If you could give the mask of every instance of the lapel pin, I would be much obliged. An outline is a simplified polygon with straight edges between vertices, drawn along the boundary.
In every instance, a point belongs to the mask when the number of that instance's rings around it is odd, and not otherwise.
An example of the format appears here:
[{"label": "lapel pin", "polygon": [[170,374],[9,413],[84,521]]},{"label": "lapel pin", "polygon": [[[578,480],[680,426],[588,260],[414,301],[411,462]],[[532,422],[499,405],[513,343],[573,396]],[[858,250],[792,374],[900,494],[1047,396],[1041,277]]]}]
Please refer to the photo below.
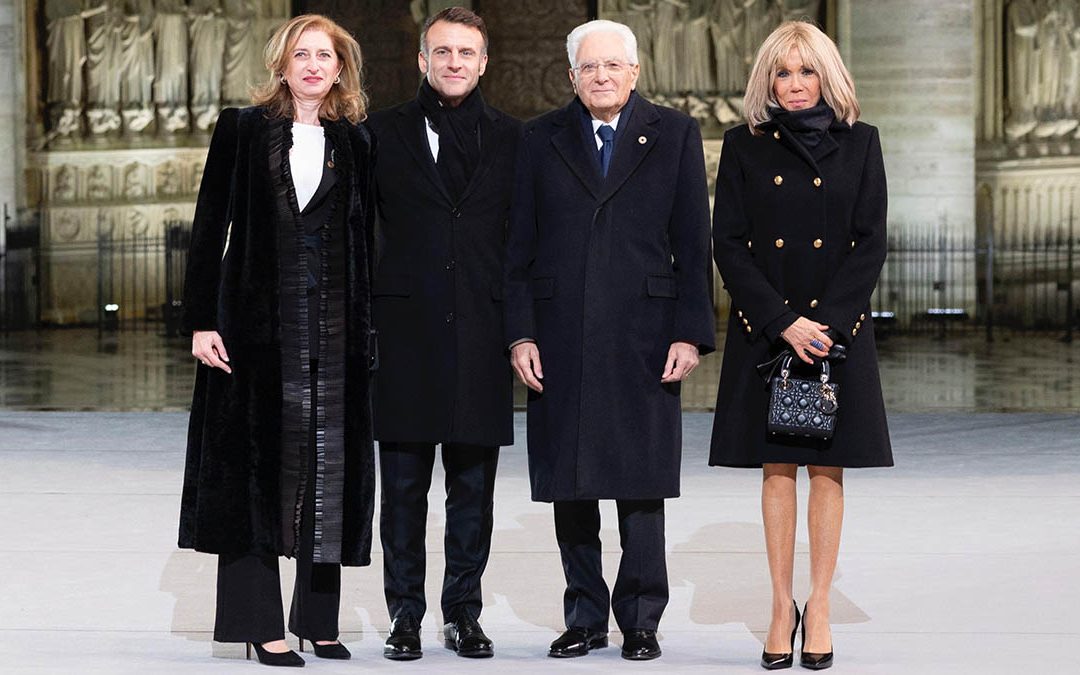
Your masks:
[{"label": "lapel pin", "polygon": [[331,154],[330,158],[327,163],[327,167],[331,169],[335,167],[334,159],[335,153],[335,149],[331,147]]},{"label": "lapel pin", "polygon": [[638,137],[638,143],[644,145],[647,141],[647,137],[643,135]]}]

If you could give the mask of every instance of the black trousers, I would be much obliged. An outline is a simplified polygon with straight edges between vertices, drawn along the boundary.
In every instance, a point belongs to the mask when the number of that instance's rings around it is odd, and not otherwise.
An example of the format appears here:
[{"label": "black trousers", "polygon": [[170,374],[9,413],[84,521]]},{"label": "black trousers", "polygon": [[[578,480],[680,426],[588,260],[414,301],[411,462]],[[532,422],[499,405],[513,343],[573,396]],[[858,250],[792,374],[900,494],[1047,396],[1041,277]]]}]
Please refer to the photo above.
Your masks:
[{"label": "black trousers", "polygon": [[[220,642],[245,642],[264,643],[284,638],[284,622],[277,556],[237,555],[218,555],[217,600],[214,640]],[[338,621],[340,598],[340,564],[313,563],[314,521],[314,499],[310,492],[302,509],[300,543],[289,621],[289,632],[306,639],[324,641],[336,640],[339,634]],[[313,451],[308,453],[308,485],[314,485],[316,469],[316,457]],[[312,363],[313,412],[315,407],[315,384],[318,361]],[[310,448],[314,448],[315,430],[313,413]]]},{"label": "black trousers", "polygon": [[[407,613],[421,621],[427,608],[425,596],[427,497],[430,487],[435,454],[435,444],[380,442],[381,500],[380,532],[384,561],[384,593],[391,618]],[[445,563],[441,601],[444,620],[464,612],[478,620],[482,607],[481,578],[489,558],[493,518],[494,484],[498,459],[498,447],[457,444],[442,444],[442,459],[445,472],[446,520],[444,537]]]},{"label": "black trousers", "polygon": [[608,613],[613,613],[618,626],[623,632],[635,629],[656,630],[669,598],[669,590],[665,555],[664,500],[616,500],[622,553],[615,585],[610,594],[602,573],[599,503],[595,500],[555,501],[554,506],[555,528],[567,586],[564,596],[564,615],[566,626],[604,632],[608,630]]}]

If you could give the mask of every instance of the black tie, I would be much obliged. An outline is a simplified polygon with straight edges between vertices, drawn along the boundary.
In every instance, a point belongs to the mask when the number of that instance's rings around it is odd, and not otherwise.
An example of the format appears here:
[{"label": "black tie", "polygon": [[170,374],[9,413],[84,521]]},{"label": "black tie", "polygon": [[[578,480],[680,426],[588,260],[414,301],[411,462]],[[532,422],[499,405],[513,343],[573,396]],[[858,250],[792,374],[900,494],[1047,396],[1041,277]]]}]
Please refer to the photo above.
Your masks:
[{"label": "black tie", "polygon": [[602,171],[602,175],[606,177],[613,151],[613,141],[615,130],[607,124],[600,125],[596,132],[602,142],[602,146],[600,149],[600,160]]}]

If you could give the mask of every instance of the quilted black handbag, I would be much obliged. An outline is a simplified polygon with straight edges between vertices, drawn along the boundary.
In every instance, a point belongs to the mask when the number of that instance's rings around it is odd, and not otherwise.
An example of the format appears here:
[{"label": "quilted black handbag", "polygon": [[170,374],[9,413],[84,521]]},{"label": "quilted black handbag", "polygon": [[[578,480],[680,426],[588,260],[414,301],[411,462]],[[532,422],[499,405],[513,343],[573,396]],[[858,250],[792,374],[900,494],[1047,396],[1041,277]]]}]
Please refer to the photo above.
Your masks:
[{"label": "quilted black handbag", "polygon": [[791,377],[792,354],[788,353],[781,362],[780,375],[770,379],[770,398],[767,425],[768,431],[773,434],[813,438],[827,440],[833,437],[839,406],[838,401],[839,384],[829,382],[830,368],[827,360],[821,361],[820,377],[816,380]]}]

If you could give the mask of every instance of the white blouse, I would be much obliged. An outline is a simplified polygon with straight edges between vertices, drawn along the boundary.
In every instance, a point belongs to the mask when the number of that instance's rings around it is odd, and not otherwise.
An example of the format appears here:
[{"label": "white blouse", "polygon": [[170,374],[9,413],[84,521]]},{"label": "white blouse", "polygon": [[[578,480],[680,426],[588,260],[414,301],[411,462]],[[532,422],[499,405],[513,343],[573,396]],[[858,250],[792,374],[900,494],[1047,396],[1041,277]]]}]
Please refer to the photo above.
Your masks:
[{"label": "white blouse", "polygon": [[294,122],[292,127],[293,143],[290,153],[290,166],[298,207],[302,212],[317,190],[322,178],[325,149],[324,128],[319,125],[311,125]]}]

